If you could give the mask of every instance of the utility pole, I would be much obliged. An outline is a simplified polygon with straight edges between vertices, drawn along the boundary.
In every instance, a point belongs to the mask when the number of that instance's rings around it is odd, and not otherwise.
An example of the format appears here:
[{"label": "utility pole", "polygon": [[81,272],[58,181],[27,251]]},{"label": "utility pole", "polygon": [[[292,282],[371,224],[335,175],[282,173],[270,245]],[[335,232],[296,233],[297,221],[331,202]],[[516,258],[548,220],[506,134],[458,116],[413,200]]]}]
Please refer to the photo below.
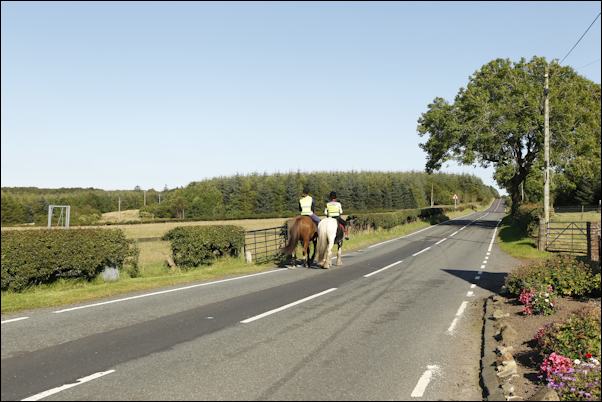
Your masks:
[{"label": "utility pole", "polygon": [[144,206],[146,206],[146,190],[144,190]]},{"label": "utility pole", "polygon": [[119,219],[121,218],[121,200],[119,195],[118,201],[118,205]]},{"label": "utility pole", "polygon": [[549,224],[549,217],[550,213],[549,208],[550,174],[549,164],[550,166],[549,157],[549,101],[548,97],[549,93],[549,84],[548,79],[549,77],[548,66],[546,63],[544,78],[545,76],[544,93],[544,215],[545,223]]},{"label": "utility pole", "polygon": [[160,205],[161,201],[161,193],[159,193],[158,196],[158,202]]}]

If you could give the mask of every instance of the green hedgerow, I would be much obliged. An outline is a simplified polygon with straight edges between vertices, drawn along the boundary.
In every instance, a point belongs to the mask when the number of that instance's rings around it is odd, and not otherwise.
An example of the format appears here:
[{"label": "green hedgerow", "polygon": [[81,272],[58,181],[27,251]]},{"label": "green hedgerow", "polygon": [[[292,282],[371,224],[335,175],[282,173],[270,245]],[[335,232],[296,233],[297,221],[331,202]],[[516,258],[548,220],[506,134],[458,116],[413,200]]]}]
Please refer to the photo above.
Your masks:
[{"label": "green hedgerow", "polygon": [[557,256],[550,259],[536,262],[526,265],[520,267],[509,274],[506,280],[506,286],[509,292],[514,295],[519,295],[523,289],[536,288],[543,286],[551,285],[557,294],[563,296],[583,296],[600,287],[599,278],[599,272],[596,276],[593,272],[591,267],[571,256]]}]

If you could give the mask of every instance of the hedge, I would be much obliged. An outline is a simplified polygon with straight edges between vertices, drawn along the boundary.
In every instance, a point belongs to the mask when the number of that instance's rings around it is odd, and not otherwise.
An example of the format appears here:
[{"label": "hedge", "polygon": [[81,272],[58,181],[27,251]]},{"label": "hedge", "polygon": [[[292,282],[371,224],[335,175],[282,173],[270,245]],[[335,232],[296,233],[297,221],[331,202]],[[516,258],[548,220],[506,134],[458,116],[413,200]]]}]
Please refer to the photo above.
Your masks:
[{"label": "hedge", "polygon": [[183,226],[177,227],[167,232],[162,239],[171,241],[172,256],[176,265],[186,268],[197,267],[200,265],[210,265],[215,258],[227,255],[236,256],[244,246],[245,232],[243,227],[232,225],[200,225],[198,226]]},{"label": "hedge", "polygon": [[[352,221],[352,227],[357,230],[380,229],[390,229],[394,227],[419,220],[426,220],[432,223],[438,223],[449,219],[445,216],[445,212],[454,210],[453,206],[449,207],[445,207],[438,207],[418,209],[407,209],[394,212],[376,213],[371,213],[356,215],[350,215],[347,219]],[[477,206],[473,204],[465,204],[464,208],[469,207],[476,210]]]},{"label": "hedge", "polygon": [[1,290],[21,291],[30,286],[39,284],[50,283],[60,278],[79,278],[91,280],[104,270],[106,266],[126,269],[131,276],[138,276],[138,248],[133,240],[126,239],[124,232],[119,229],[46,229],[42,230],[3,231],[1,235]]},{"label": "hedge", "polygon": [[519,295],[523,289],[536,288],[543,286],[551,285],[554,289],[556,293],[562,296],[585,296],[593,292],[600,293],[600,273],[595,271],[592,267],[572,256],[559,255],[542,261],[538,261],[525,265],[520,266],[508,275],[505,282],[508,292],[513,295]]}]

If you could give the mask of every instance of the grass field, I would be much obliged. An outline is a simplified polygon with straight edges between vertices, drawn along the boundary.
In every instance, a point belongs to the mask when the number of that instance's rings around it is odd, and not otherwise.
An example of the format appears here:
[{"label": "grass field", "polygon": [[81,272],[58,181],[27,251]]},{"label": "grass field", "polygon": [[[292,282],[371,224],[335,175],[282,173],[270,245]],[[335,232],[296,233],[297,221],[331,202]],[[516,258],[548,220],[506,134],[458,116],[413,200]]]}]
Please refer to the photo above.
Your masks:
[{"label": "grass field", "polygon": [[[46,307],[54,307],[67,304],[90,301],[122,294],[193,282],[206,281],[232,276],[260,272],[275,268],[273,263],[259,264],[247,264],[242,257],[220,259],[210,266],[189,270],[169,269],[164,262],[170,253],[169,241],[156,241],[138,242],[140,271],[140,277],[130,278],[123,276],[117,282],[107,283],[98,278],[91,282],[68,280],[59,281],[53,284],[34,287],[21,293],[9,292],[1,292],[1,313],[15,312],[28,309]],[[381,230],[351,233],[351,240],[344,242],[344,253],[364,248],[368,245],[405,235],[428,226],[428,222],[414,222],[387,230]],[[176,226],[202,224],[219,224],[219,221],[183,222],[131,225],[122,225],[129,238],[157,237]],[[286,220],[285,218],[252,220],[220,221],[224,223],[240,225],[250,230],[270,227],[281,226]],[[474,211],[463,209],[447,213],[448,217],[453,219],[468,214]],[[485,210],[489,206],[484,206],[478,210]]]},{"label": "grass field", "polygon": [[125,210],[120,212],[116,211],[111,212],[103,213],[100,220],[100,223],[109,222],[137,221],[141,220],[140,219],[139,211],[137,208],[132,210]]},{"label": "grass field", "polygon": [[601,214],[596,212],[591,211],[582,213],[580,212],[571,212],[555,213],[550,217],[550,221],[555,222],[601,222]]}]

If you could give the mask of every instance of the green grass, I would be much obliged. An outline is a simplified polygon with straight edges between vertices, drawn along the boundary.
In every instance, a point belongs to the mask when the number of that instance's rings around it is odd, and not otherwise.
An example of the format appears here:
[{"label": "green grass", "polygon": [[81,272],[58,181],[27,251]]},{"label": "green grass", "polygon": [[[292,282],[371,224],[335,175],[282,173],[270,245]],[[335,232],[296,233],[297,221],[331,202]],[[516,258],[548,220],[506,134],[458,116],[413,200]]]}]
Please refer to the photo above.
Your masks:
[{"label": "green grass", "polygon": [[498,235],[499,245],[500,249],[515,258],[531,260],[550,258],[551,253],[544,251],[539,251],[537,248],[537,240],[529,237],[518,227],[510,225],[510,216],[506,216],[502,221]]},{"label": "green grass", "polygon": [[559,213],[555,213],[551,216],[550,221],[553,222],[600,222],[601,216],[599,213],[592,211],[588,212],[583,213],[579,212]]},{"label": "green grass", "polygon": [[[138,242],[140,253],[140,277],[130,278],[123,274],[118,281],[106,283],[100,278],[88,282],[81,280],[61,280],[52,284],[35,286],[20,293],[7,291],[1,293],[1,313],[12,313],[24,310],[45,307],[55,307],[68,304],[86,302],[132,292],[145,291],[158,288],[195,282],[215,280],[226,277],[267,271],[274,268],[274,264],[246,264],[243,258],[225,258],[217,261],[212,265],[186,271],[168,269],[165,264],[165,260],[170,253],[169,242],[162,241]],[[387,230],[380,230],[351,233],[349,241],[344,242],[343,253],[360,249],[372,244],[402,236],[431,225],[426,222],[414,222]],[[448,218],[454,218],[469,214],[473,210],[459,210],[447,213]],[[478,210],[485,210],[489,206],[484,206]]]}]

